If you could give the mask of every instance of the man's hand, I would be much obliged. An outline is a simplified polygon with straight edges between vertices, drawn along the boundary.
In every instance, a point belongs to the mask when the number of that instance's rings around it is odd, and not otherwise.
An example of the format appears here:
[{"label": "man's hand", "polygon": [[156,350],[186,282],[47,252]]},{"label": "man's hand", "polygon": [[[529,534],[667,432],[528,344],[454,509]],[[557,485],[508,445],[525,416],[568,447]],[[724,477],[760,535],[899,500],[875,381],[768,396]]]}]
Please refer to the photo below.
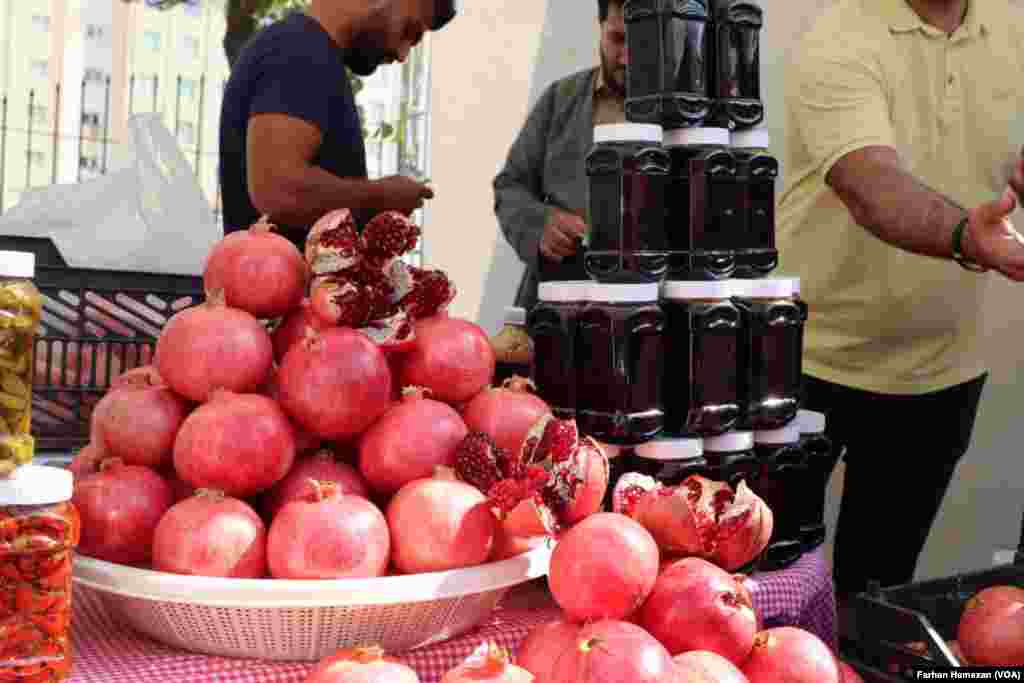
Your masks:
[{"label": "man's hand", "polygon": [[545,226],[540,245],[541,254],[547,259],[554,262],[560,262],[565,258],[575,254],[581,241],[587,230],[586,224],[580,216],[557,208],[552,207],[549,211],[548,221]]},{"label": "man's hand", "polygon": [[997,271],[1014,281],[1024,281],[1024,239],[1014,227],[1009,217],[1018,204],[1021,193],[1024,188],[1024,162],[1019,162],[1009,186],[999,199],[972,209],[969,213],[969,222],[963,240],[964,256],[980,265]]},{"label": "man's hand", "polygon": [[434,193],[431,187],[406,176],[394,175],[374,181],[375,188],[381,198],[381,205],[393,210],[409,214],[423,206],[425,200],[434,198]]}]

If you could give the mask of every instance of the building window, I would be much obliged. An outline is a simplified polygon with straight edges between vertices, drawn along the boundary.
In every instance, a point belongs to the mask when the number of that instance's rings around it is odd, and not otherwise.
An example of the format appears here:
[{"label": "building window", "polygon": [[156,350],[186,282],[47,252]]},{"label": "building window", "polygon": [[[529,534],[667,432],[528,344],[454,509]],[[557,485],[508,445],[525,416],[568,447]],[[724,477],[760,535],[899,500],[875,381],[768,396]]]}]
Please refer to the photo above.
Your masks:
[{"label": "building window", "polygon": [[49,30],[50,22],[50,18],[48,15],[34,14],[32,17],[32,24],[35,29],[45,32]]},{"label": "building window", "polygon": [[36,59],[32,60],[30,68],[33,75],[39,78],[48,78],[48,60],[44,59]]},{"label": "building window", "polygon": [[85,30],[86,38],[92,40],[103,40],[106,36],[106,27],[102,25],[92,24],[87,24]]},{"label": "building window", "polygon": [[83,73],[84,82],[105,82],[107,75],[104,70],[96,68],[86,68]]},{"label": "building window", "polygon": [[142,37],[144,46],[151,51],[159,51],[161,48],[161,37],[160,33],[153,31],[145,31]]},{"label": "building window", "polygon": [[198,37],[193,35],[184,35],[182,38],[182,52],[184,57],[188,59],[198,59],[200,52],[200,42]]},{"label": "building window", "polygon": [[183,145],[195,145],[195,127],[193,123],[187,122],[181,122],[179,125],[179,139]]},{"label": "building window", "polygon": [[32,123],[44,124],[47,123],[49,119],[48,114],[48,107],[45,105],[33,104],[30,111]]},{"label": "building window", "polygon": [[197,91],[197,82],[195,79],[183,78],[179,82],[179,92],[182,97],[191,98],[195,98]]}]

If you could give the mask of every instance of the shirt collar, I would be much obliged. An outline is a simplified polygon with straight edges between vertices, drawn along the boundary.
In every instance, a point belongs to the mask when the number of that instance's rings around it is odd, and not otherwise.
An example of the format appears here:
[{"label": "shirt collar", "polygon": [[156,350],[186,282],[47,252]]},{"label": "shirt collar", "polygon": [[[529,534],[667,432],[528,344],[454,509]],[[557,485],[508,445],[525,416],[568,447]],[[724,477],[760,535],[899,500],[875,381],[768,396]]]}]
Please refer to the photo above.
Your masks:
[{"label": "shirt collar", "polygon": [[602,69],[599,65],[596,69],[596,75],[594,79],[594,94],[599,94],[606,89],[606,84]]},{"label": "shirt collar", "polygon": [[[938,33],[937,29],[925,23],[922,19],[905,0],[882,0],[882,6],[885,19],[891,30],[897,33],[905,33],[920,30],[930,33]],[[991,20],[985,8],[992,0],[969,0],[967,14],[958,32],[964,32],[969,37],[976,37],[984,30],[991,30]]]}]

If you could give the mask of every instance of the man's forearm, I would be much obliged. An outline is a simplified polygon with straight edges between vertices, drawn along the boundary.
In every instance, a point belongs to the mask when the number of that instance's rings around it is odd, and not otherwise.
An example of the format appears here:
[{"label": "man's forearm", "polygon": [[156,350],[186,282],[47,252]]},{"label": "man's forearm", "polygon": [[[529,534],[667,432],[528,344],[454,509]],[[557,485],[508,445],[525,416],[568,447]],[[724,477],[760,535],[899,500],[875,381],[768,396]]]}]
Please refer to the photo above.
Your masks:
[{"label": "man's forearm", "polygon": [[283,175],[275,188],[261,196],[253,196],[254,203],[260,212],[271,216],[273,220],[292,225],[310,225],[327,212],[340,208],[363,210],[369,213],[386,208],[387,199],[373,181],[356,178],[342,178],[315,166],[308,166]]},{"label": "man's forearm", "polygon": [[829,179],[831,185],[847,207],[858,224],[889,244],[914,253],[940,258],[950,258],[952,254],[952,230],[965,214],[965,210],[950,198],[929,187],[896,164],[869,160],[854,167],[849,167]]}]

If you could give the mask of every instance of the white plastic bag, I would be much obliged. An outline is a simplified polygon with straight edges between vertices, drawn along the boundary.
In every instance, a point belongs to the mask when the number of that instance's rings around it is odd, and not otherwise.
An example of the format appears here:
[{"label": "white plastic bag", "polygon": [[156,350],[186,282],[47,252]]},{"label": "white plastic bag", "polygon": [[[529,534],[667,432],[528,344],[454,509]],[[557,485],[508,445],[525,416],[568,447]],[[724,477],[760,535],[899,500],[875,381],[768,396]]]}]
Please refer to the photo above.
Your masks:
[{"label": "white plastic bag", "polygon": [[76,184],[54,185],[25,192],[20,202],[0,218],[0,234],[51,238],[68,265],[74,267],[191,275],[201,275],[207,254],[222,234],[211,207],[203,195],[192,170],[170,132],[157,114],[139,114],[128,119],[128,147],[122,167],[100,178]]}]

